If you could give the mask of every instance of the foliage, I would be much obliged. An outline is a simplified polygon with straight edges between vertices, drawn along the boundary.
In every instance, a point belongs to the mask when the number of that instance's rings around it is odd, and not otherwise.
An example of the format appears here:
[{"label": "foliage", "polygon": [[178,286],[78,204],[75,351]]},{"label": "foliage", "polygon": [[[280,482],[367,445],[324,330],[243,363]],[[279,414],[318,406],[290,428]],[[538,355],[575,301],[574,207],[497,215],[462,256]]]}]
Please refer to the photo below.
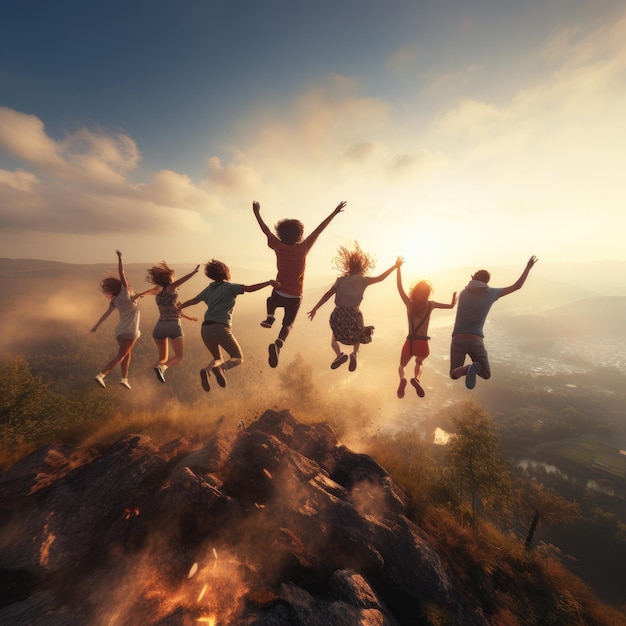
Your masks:
[{"label": "foliage", "polygon": [[413,519],[419,520],[433,503],[434,491],[437,475],[437,465],[430,447],[416,430],[391,434],[379,433],[369,439],[364,450],[376,459],[404,491],[409,501],[409,510]]},{"label": "foliage", "polygon": [[111,404],[97,400],[91,393],[61,394],[53,390],[50,384],[44,383],[41,378],[32,374],[24,357],[6,353],[0,361],[0,467],[6,467],[39,444],[49,442],[62,437],[65,441],[74,441],[96,421],[110,414]]},{"label": "foliage", "polygon": [[499,443],[491,416],[483,407],[469,401],[463,404],[462,415],[451,418],[456,429],[448,445],[447,463],[452,486],[457,490],[461,503],[469,498],[474,522],[480,505],[503,520],[509,515],[512,501],[511,478],[507,467],[499,452]]}]

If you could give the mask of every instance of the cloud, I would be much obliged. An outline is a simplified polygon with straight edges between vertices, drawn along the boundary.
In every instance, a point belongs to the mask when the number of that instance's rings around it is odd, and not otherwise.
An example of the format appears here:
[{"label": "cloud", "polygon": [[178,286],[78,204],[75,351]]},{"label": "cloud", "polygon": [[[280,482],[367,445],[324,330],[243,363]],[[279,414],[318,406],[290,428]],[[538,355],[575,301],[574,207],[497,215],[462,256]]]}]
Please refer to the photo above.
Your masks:
[{"label": "cloud", "polygon": [[223,210],[220,200],[202,183],[196,184],[186,175],[166,170],[155,172],[146,183],[135,183],[130,178],[137,170],[141,155],[135,141],[126,134],[94,129],[81,128],[57,141],[47,134],[43,123],[38,117],[0,106],[0,148],[10,156],[25,162],[28,169],[0,170],[0,222],[4,228],[14,231],[62,232],[67,233],[112,233],[121,232],[164,233],[174,228],[178,231],[207,229],[206,217]]}]

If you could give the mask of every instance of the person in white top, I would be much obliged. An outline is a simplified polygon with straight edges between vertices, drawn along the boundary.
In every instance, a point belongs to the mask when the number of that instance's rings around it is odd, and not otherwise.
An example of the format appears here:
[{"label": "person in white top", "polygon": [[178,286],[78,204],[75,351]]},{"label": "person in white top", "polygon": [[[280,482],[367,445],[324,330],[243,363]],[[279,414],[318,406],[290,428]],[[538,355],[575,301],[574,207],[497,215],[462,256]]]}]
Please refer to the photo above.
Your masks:
[{"label": "person in white top", "polygon": [[130,285],[124,271],[121,252],[117,249],[119,278],[108,276],[101,280],[100,289],[110,301],[108,308],[89,332],[95,333],[99,327],[116,308],[119,314],[119,320],[114,331],[118,346],[118,353],[95,377],[95,381],[102,387],[106,387],[105,376],[120,363],[122,378],[120,384],[126,388],[131,389],[128,378],[132,350],[140,335],[139,325],[140,315],[136,300],[143,294],[136,294]]},{"label": "person in white top", "polygon": [[[349,371],[355,371],[357,366],[357,355],[361,345],[372,342],[373,326],[365,326],[359,306],[363,298],[364,292],[368,286],[382,281],[404,262],[402,257],[398,257],[394,265],[377,277],[370,277],[366,275],[374,266],[374,259],[361,249],[357,241],[351,248],[341,246],[334,260],[334,265],[342,274],[307,315],[312,321],[318,309],[335,294],[335,307],[329,319],[332,332],[331,346],[337,356],[330,365],[333,370],[349,360]],[[350,356],[344,354],[340,348],[339,343],[353,346]]]}]

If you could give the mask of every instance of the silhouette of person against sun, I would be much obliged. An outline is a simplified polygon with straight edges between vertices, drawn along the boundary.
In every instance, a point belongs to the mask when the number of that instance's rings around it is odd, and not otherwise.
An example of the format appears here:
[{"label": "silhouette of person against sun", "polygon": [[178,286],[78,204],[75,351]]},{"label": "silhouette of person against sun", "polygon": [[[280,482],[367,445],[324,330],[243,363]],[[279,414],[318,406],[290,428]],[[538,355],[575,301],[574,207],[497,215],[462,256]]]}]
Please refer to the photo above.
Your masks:
[{"label": "silhouette of person against sun", "polygon": [[430,355],[428,330],[431,313],[435,309],[452,309],[456,304],[457,293],[454,292],[450,303],[440,303],[429,299],[432,292],[432,286],[429,281],[421,280],[413,285],[407,294],[403,287],[400,265],[397,272],[397,286],[400,296],[406,307],[408,320],[408,328],[409,332],[401,351],[399,368],[398,369],[400,380],[397,392],[398,398],[404,398],[407,381],[405,374],[405,368],[412,358],[415,358],[414,371],[414,377],[410,379],[411,384],[415,389],[418,397],[425,397],[425,392],[419,381],[423,370],[423,361]]},{"label": "silhouette of person against sun", "polygon": [[[510,286],[502,288],[489,287],[490,273],[486,270],[482,269],[473,274],[470,281],[462,291],[459,296],[455,322],[452,334],[450,353],[450,377],[455,380],[465,376],[465,384],[468,389],[473,389],[476,384],[476,375],[488,380],[491,376],[491,371],[487,351],[484,345],[484,324],[492,305],[500,298],[520,289],[524,284],[532,268],[538,260],[536,256],[531,256],[518,280]],[[472,363],[464,366],[465,356],[471,357]]]},{"label": "silhouette of person against sun", "polygon": [[332,213],[307,237],[303,239],[304,227],[301,221],[294,219],[283,219],[275,224],[276,235],[272,232],[263,220],[260,213],[261,209],[259,202],[255,201],[253,205],[253,212],[262,231],[266,236],[268,245],[276,253],[277,271],[276,280],[281,287],[275,287],[267,300],[267,318],[261,322],[261,327],[270,328],[274,325],[276,308],[283,308],[284,312],[281,329],[275,342],[269,345],[269,365],[274,368],[278,365],[279,354],[292,328],[302,302],[303,285],[307,255],[320,234],[330,223],[335,216],[342,212],[347,203],[343,201],[339,203]]},{"label": "silhouette of person against sun", "polygon": [[[387,278],[395,269],[399,268],[403,261],[402,257],[398,257],[395,264],[377,277],[370,277],[366,275],[375,265],[373,258],[362,250],[356,241],[351,248],[340,246],[334,261],[334,265],[341,275],[308,314],[309,319],[313,320],[318,309],[335,294],[335,307],[331,314],[329,322],[332,331],[331,346],[337,356],[331,364],[331,369],[336,369],[349,360],[349,371],[355,371],[357,367],[357,355],[361,344],[366,344],[372,341],[373,326],[365,326],[362,313],[359,307],[366,288]],[[339,343],[352,346],[352,351],[349,356],[342,352]]]}]

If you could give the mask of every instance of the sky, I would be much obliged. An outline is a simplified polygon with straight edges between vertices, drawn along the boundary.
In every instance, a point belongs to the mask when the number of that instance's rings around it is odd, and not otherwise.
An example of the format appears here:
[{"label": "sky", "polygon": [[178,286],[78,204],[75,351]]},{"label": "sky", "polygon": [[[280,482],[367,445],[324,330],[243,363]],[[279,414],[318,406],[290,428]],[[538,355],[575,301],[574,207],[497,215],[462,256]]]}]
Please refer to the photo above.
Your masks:
[{"label": "sky", "polygon": [[273,256],[252,214],[252,201],[260,201],[262,216],[270,226],[284,217],[301,219],[308,233],[344,199],[348,204],[322,235],[308,260],[316,272],[332,274],[332,259],[338,246],[354,240],[375,256],[381,272],[402,255],[409,266],[425,272],[460,265],[483,267],[498,264],[523,266],[532,253],[545,262],[626,260],[624,237],[626,194],[624,158],[626,140],[626,8],[622,0],[466,0],[434,2],[423,0],[177,0],[57,0],[4,0],[0,10],[0,256],[84,263],[115,262],[115,249],[121,249],[127,262],[201,263],[215,257],[234,267],[268,269],[268,279],[274,276]]}]

